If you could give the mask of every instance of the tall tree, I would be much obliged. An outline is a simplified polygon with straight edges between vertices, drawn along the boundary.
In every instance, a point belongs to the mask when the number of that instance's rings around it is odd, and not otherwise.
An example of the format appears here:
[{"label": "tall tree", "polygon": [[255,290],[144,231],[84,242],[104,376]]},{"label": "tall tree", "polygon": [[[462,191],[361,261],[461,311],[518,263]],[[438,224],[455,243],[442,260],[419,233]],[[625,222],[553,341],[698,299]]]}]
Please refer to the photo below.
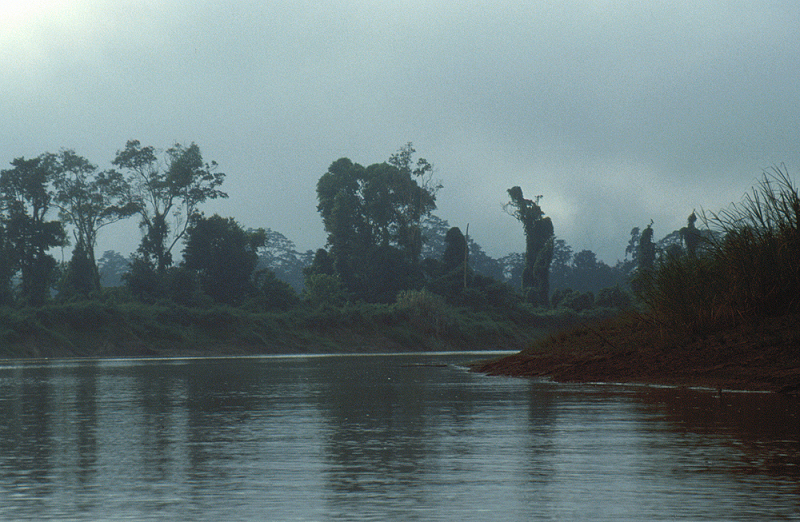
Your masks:
[{"label": "tall tree", "polygon": [[549,306],[549,269],[553,254],[554,245],[553,241],[554,231],[551,219],[545,216],[538,203],[542,196],[536,196],[535,200],[525,199],[521,187],[515,186],[507,190],[511,200],[504,206],[506,211],[522,223],[526,241],[525,266],[522,276],[522,288],[528,302],[542,306]]},{"label": "tall tree", "polygon": [[458,227],[453,227],[448,230],[445,239],[445,249],[442,261],[444,265],[444,271],[447,273],[457,269],[464,270],[464,264],[467,259],[467,240],[464,235]]},{"label": "tall tree", "polygon": [[697,256],[697,249],[702,237],[700,230],[696,228],[697,217],[694,211],[687,217],[687,226],[680,230],[680,235],[689,256],[693,258]]},{"label": "tall tree", "polygon": [[4,214],[0,206],[0,306],[11,304],[13,299],[12,284],[12,279],[15,272],[13,247],[11,243],[7,238]]},{"label": "tall tree", "polygon": [[[336,272],[340,277],[346,289],[356,297],[371,300],[386,300],[394,287],[402,289],[405,284],[397,281],[411,281],[421,251],[420,219],[435,209],[435,195],[419,185],[411,172],[387,163],[373,164],[366,168],[346,158],[341,158],[333,163],[317,183],[318,208],[328,235],[328,243]],[[379,287],[384,289],[375,293]]]},{"label": "tall tree", "polygon": [[204,163],[199,147],[193,143],[188,147],[178,144],[166,150],[163,160],[159,160],[157,152],[153,147],[141,145],[138,140],[129,140],[124,150],[118,151],[112,163],[126,172],[126,181],[130,187],[126,201],[134,205],[141,219],[140,225],[145,232],[138,253],[162,275],[172,263],[172,249],[183,238],[192,219],[199,214],[199,205],[209,199],[226,198],[227,194],[218,189],[224,180],[225,174],[216,171],[216,162]]},{"label": "tall tree", "polygon": [[280,280],[290,284],[295,291],[299,293],[303,288],[303,269],[311,264],[314,257],[314,251],[309,251],[302,253],[298,252],[295,244],[281,233],[270,229],[265,229],[266,243],[259,251],[258,269],[267,269],[271,272]]},{"label": "tall tree", "polygon": [[253,274],[258,262],[257,250],[265,244],[266,238],[265,231],[261,229],[246,231],[232,218],[224,218],[214,214],[209,218],[201,217],[195,218],[189,230],[184,252],[184,263],[186,268],[197,271],[202,290],[217,302],[232,304],[240,301],[254,289]]},{"label": "tall tree", "polygon": [[[46,154],[44,158],[54,172],[53,186],[55,190],[54,201],[59,210],[61,220],[72,225],[76,248],[72,257],[78,265],[89,269],[92,275],[87,282],[90,286],[90,290],[97,290],[100,286],[100,279],[95,253],[98,231],[104,227],[131,215],[137,210],[137,206],[131,202],[123,203],[128,187],[122,175],[115,171],[98,171],[97,167],[71,150],[63,150],[57,154]],[[86,257],[87,264],[75,258],[77,256]]]},{"label": "tall tree", "polygon": [[50,248],[65,245],[66,237],[62,223],[56,220],[48,220],[48,215],[52,209],[52,195],[49,188],[54,176],[51,165],[42,156],[31,159],[18,158],[10,162],[13,168],[0,172],[0,207],[3,213],[6,249],[12,256],[12,269],[20,271],[22,276],[21,295],[30,304],[36,306],[43,304],[51,284],[56,263],[55,259],[47,253]]},{"label": "tall tree", "polygon": [[637,266],[640,273],[653,269],[656,259],[656,245],[653,240],[654,231],[652,227],[653,223],[652,220],[642,232],[639,241],[637,256]]},{"label": "tall tree", "polygon": [[423,158],[419,158],[415,164],[412,157],[416,151],[410,141],[396,153],[391,155],[387,163],[398,169],[404,178],[414,179],[421,190],[404,190],[402,194],[405,200],[397,216],[399,224],[399,241],[410,254],[412,261],[416,263],[419,259],[423,241],[421,230],[421,219],[428,214],[435,207],[434,203],[438,192],[442,187],[441,183],[433,179],[433,165]]}]

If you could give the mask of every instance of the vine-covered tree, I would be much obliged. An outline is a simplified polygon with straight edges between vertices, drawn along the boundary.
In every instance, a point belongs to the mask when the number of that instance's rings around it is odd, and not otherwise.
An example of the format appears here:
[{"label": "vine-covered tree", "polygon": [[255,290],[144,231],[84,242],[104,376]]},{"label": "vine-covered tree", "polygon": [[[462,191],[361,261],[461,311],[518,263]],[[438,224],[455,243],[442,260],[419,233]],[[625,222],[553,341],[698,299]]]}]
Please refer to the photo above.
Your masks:
[{"label": "vine-covered tree", "polygon": [[639,273],[642,273],[653,269],[656,261],[656,245],[653,240],[654,231],[652,227],[653,223],[652,220],[642,232],[639,241],[637,256],[637,265]]},{"label": "vine-covered tree", "polygon": [[693,258],[697,256],[697,249],[700,243],[702,237],[701,232],[696,226],[697,217],[694,211],[687,217],[687,226],[680,230],[680,235],[687,252],[689,256]]},{"label": "vine-covered tree", "polygon": [[445,273],[458,269],[463,270],[465,261],[467,261],[467,241],[461,230],[457,227],[453,227],[448,230],[445,239],[445,249],[442,260]]},{"label": "vine-covered tree", "polygon": [[65,245],[66,237],[62,223],[56,220],[49,220],[48,216],[53,209],[52,196],[49,188],[54,176],[52,166],[42,156],[32,159],[17,158],[11,162],[12,168],[0,172],[0,208],[2,215],[4,234],[4,251],[11,256],[7,270],[21,272],[21,298],[35,307],[44,303],[53,280],[56,261],[48,252],[50,248]]},{"label": "vine-covered tree", "polygon": [[511,200],[503,207],[506,211],[522,223],[526,241],[525,266],[522,276],[522,289],[527,301],[533,304],[541,306],[549,306],[549,269],[553,254],[554,242],[554,231],[551,219],[545,216],[538,203],[542,196],[536,196],[534,200],[525,199],[521,187],[515,186],[507,190]]},{"label": "vine-covered tree", "polygon": [[172,263],[172,249],[184,236],[193,218],[199,215],[199,205],[210,199],[226,198],[227,194],[218,188],[224,180],[225,174],[216,171],[217,165],[213,160],[210,164],[204,162],[199,147],[193,143],[188,147],[178,144],[166,150],[164,157],[160,160],[156,150],[150,146],[142,146],[138,140],[129,140],[124,150],[118,151],[112,163],[125,171],[129,187],[126,202],[134,205],[141,219],[140,225],[145,233],[138,251],[143,261],[152,266],[158,274],[163,274]]}]

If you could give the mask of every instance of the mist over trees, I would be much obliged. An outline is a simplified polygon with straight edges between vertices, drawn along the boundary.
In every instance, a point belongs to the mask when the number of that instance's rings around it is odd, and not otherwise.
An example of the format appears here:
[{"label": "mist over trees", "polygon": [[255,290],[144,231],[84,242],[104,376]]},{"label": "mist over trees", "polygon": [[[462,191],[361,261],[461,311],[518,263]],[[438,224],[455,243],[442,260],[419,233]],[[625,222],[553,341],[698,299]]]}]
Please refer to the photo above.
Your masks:
[{"label": "mist over trees", "polygon": [[[196,307],[220,304],[264,310],[288,310],[304,302],[315,308],[358,302],[392,304],[405,292],[433,292],[456,306],[521,306],[567,308],[577,311],[595,306],[624,307],[630,304],[631,283],[668,255],[698,256],[709,237],[707,231],[698,229],[694,212],[687,218],[687,226],[655,242],[652,222],[643,229],[634,227],[622,261],[610,267],[589,250],[575,251],[554,233],[554,225],[540,205],[541,195],[526,199],[520,186],[506,190],[510,200],[502,208],[521,223],[524,251],[493,259],[468,233],[468,224],[458,227],[435,214],[437,194],[444,186],[434,178],[434,167],[407,143],[384,162],[363,166],[344,157],[333,162],[317,181],[317,208],[328,236],[325,248],[300,253],[290,239],[271,228],[247,228],[230,217],[203,215],[202,204],[228,195],[221,190],[225,177],[215,162],[206,162],[197,144],[175,145],[163,151],[130,139],[111,161],[113,168],[104,170],[69,149],[31,159],[17,158],[0,175],[0,304],[41,305],[49,300],[101,298],[105,288],[115,288],[117,298],[153,303],[165,300]],[[106,226],[137,216],[142,235],[138,249],[128,256],[109,250],[96,259],[97,237]],[[49,251],[72,245],[71,260],[59,264]],[[173,259],[180,244],[181,258]],[[416,302],[405,293],[404,302]]]}]

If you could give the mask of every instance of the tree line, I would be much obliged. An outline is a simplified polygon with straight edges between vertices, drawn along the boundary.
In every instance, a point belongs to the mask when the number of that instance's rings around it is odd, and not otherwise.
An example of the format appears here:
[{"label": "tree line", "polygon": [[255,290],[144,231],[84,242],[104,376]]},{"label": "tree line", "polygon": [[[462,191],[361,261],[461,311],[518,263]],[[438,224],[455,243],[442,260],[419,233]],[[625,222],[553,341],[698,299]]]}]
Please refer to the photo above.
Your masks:
[{"label": "tree line", "polygon": [[[519,186],[507,189],[509,200],[503,209],[521,223],[526,252],[492,260],[467,234],[434,214],[440,182],[434,178],[434,166],[423,158],[417,158],[411,142],[402,147],[386,161],[364,167],[344,157],[333,162],[316,184],[318,208],[327,236],[326,247],[300,254],[288,238],[270,229],[244,229],[234,218],[203,215],[203,203],[228,196],[221,189],[225,176],[214,162],[205,162],[197,144],[171,146],[163,152],[132,139],[114,157],[106,171],[70,150],[11,160],[11,168],[0,171],[0,304],[40,306],[50,299],[83,299],[101,296],[101,267],[111,286],[121,284],[133,298],[149,303],[165,298],[191,307],[215,303],[289,309],[303,300],[318,305],[349,302],[392,303],[402,291],[425,289],[457,302],[475,302],[501,306],[520,301],[536,306],[624,305],[622,291],[638,268],[653,265],[656,253],[678,248],[694,253],[699,235],[691,217],[687,228],[654,244],[651,224],[642,231],[634,227],[624,261],[610,268],[587,249],[576,253],[555,235],[553,223],[540,206],[541,194],[528,200]],[[96,259],[97,237],[103,228],[128,218],[137,218],[142,235],[138,248],[129,259],[109,250]],[[73,247],[69,262],[61,266],[49,251],[69,245]],[[175,254],[180,245],[182,256],[176,263]],[[618,288],[617,292],[600,293],[605,288]]]}]

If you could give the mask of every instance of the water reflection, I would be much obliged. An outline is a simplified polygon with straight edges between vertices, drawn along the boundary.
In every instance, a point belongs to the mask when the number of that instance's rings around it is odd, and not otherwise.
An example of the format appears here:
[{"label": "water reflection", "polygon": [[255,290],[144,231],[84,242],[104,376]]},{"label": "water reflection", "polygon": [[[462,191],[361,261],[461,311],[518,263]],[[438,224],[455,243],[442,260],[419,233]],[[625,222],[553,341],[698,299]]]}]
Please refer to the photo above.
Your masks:
[{"label": "water reflection", "polygon": [[466,356],[442,355],[146,361],[75,361],[44,363],[13,363],[0,367],[0,519],[275,520],[437,520],[536,519],[653,520],[671,518],[714,520],[752,520],[800,517],[800,428],[797,399],[776,395],[737,394],[637,387],[575,386],[475,375],[453,366],[423,365],[462,361]]},{"label": "water reflection", "polygon": [[734,472],[742,475],[765,474],[773,479],[797,484],[800,492],[800,402],[799,398],[778,394],[759,394],[728,392],[713,392],[684,389],[653,389],[643,389],[637,396],[642,402],[645,411],[668,423],[674,433],[685,436],[694,436],[715,443],[723,444],[732,449],[739,461],[730,463]]}]

